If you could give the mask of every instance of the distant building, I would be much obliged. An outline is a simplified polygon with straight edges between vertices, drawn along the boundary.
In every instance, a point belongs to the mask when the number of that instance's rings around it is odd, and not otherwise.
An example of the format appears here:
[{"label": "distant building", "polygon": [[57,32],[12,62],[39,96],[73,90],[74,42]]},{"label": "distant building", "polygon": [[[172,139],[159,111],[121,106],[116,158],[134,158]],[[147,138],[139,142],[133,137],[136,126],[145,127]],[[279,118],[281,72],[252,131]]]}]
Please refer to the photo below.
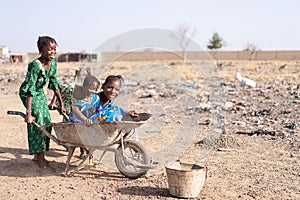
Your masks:
[{"label": "distant building", "polygon": [[93,53],[88,53],[82,52],[80,53],[58,53],[57,57],[57,61],[60,62],[97,62],[97,54]]},{"label": "distant building", "polygon": [[9,50],[8,46],[0,46],[0,63],[7,62],[9,62]]},{"label": "distant building", "polygon": [[[27,63],[39,57],[39,53],[35,52],[21,53],[14,53],[10,52],[8,46],[0,46],[0,63]],[[68,53],[57,53],[56,58],[57,62],[97,62],[98,56],[98,54],[96,53],[76,52],[72,53],[66,52]]]},{"label": "distant building", "polygon": [[0,63],[27,63],[28,61],[28,57],[27,53],[11,53],[9,50],[8,46],[0,46]]},{"label": "distant building", "polygon": [[9,53],[9,62],[12,63],[18,64],[19,63],[28,63],[28,57],[27,53]]},{"label": "distant building", "polygon": [[[97,58],[98,58],[97,54],[91,53],[73,53],[57,52],[56,58],[57,62],[97,62]],[[32,52],[28,52],[27,54],[28,58],[28,61],[31,61],[39,57],[39,53]]]}]

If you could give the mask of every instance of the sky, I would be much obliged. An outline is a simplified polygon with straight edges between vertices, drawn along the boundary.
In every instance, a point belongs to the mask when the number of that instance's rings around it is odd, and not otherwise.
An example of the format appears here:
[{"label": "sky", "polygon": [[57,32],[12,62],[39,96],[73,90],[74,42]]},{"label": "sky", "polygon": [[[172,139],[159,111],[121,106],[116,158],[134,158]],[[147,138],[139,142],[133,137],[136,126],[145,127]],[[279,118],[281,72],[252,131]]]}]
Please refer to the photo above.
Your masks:
[{"label": "sky", "polygon": [[[57,52],[79,52],[83,51],[90,52],[94,51],[98,46],[115,37],[131,31],[148,28],[176,31],[180,25],[185,24],[188,28],[187,37],[191,37],[201,48],[205,49],[213,34],[217,32],[226,44],[221,50],[244,50],[248,44],[253,44],[260,50],[300,50],[300,27],[298,23],[300,18],[300,1],[296,0],[153,0],[149,1],[135,0],[83,0],[53,0],[49,1],[37,0],[0,0],[1,17],[0,30],[0,46],[7,45],[11,52],[19,53],[26,52],[37,52],[36,44],[38,36],[47,35],[54,37],[58,44]],[[141,39],[147,40],[147,37]]]}]

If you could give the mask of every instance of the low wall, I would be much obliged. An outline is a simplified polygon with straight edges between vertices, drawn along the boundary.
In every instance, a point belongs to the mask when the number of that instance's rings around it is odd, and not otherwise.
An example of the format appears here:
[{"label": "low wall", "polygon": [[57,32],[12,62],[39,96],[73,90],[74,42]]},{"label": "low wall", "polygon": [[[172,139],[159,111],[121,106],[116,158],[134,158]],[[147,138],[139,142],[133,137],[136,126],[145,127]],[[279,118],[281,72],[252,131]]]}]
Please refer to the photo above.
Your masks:
[{"label": "low wall", "polygon": [[[300,60],[300,51],[259,51],[255,52],[245,51],[214,51],[216,52],[208,51],[204,51],[202,52],[188,52],[187,60],[199,60],[203,59],[224,60],[280,60]],[[97,56],[99,60],[100,58],[102,62],[118,61],[143,61],[164,60],[178,60],[182,59],[182,52],[129,52],[131,53],[125,52],[102,52],[101,56]],[[38,57],[40,55],[37,53],[28,53],[28,62]],[[62,52],[58,52],[57,57],[62,54]]]},{"label": "low wall", "polygon": [[[208,59],[210,58],[214,60],[300,60],[300,51],[259,51],[255,52],[245,51],[211,51],[207,52],[188,52],[187,60],[195,60]],[[101,55],[101,61],[116,61],[114,60],[123,61],[140,61],[161,60],[177,60],[182,58],[182,52],[132,52],[128,53],[120,52],[103,52]]]}]

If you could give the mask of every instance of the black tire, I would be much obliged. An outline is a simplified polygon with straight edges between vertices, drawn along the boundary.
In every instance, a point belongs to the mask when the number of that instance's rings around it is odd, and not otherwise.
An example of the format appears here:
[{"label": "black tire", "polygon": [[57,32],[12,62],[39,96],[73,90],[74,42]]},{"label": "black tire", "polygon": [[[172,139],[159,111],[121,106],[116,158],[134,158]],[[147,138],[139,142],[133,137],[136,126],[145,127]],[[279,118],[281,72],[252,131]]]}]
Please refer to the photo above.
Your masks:
[{"label": "black tire", "polygon": [[[122,155],[122,146],[120,145],[117,150],[121,153],[119,154],[115,154],[115,163],[117,167],[120,172],[121,173],[128,178],[135,179],[145,175],[148,171],[150,169],[137,167],[132,164],[128,163],[127,164]],[[150,158],[144,147],[142,145],[135,141],[124,141],[124,152],[126,156],[138,163],[148,165],[150,164]]]}]

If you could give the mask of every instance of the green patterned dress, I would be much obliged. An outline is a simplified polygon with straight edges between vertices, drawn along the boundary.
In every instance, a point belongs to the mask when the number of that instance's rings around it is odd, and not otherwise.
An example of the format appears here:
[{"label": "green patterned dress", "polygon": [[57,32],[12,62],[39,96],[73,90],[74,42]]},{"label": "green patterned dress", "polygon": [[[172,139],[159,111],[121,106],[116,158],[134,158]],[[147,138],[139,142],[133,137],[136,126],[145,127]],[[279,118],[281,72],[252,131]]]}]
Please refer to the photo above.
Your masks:
[{"label": "green patterned dress", "polygon": [[[61,85],[61,89],[60,91],[63,103],[66,110],[66,112],[68,115],[71,111],[72,106],[76,101],[74,97],[73,96],[75,85],[75,83],[66,83]],[[56,106],[60,107],[58,100],[56,102]]]},{"label": "green patterned dress", "polygon": [[[41,126],[47,126],[51,122],[51,118],[48,107],[48,102],[45,93],[48,81],[48,88],[52,90],[57,90],[60,86],[58,81],[56,72],[57,68],[56,60],[51,60],[51,68],[47,73],[44,69],[40,61],[36,59],[28,64],[28,69],[25,80],[20,87],[19,91],[19,95],[24,106],[27,107],[27,94],[29,94],[33,97],[32,100],[32,115],[37,123]],[[33,125],[27,124],[28,139],[29,147],[29,154],[35,154],[49,150],[49,143],[50,141],[48,137],[46,137],[35,127]],[[49,126],[45,128],[50,134],[53,127]]]}]

